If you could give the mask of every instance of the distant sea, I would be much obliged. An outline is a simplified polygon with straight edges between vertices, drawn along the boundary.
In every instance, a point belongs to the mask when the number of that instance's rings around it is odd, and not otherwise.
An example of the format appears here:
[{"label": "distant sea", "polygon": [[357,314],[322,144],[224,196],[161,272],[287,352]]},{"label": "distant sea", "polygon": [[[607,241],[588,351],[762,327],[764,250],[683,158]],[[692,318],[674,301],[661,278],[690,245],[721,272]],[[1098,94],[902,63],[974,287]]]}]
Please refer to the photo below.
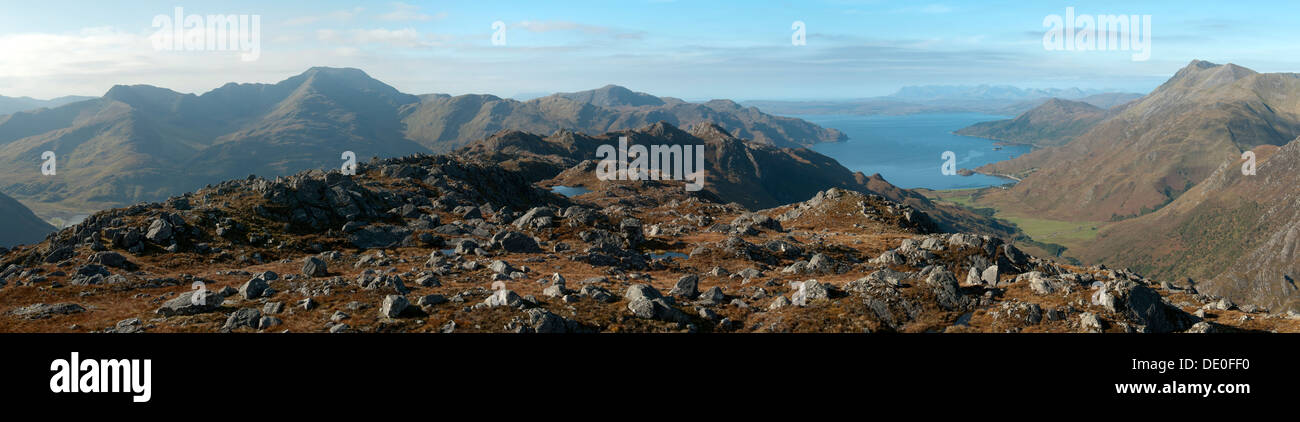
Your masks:
[{"label": "distant sea", "polygon": [[956,135],[952,132],[978,122],[1006,119],[1014,117],[973,113],[944,113],[895,116],[817,115],[792,116],[844,132],[850,138],[845,142],[817,144],[811,149],[833,158],[852,171],[860,171],[868,175],[879,173],[890,183],[903,188],[927,188],[939,190],[983,187],[1010,184],[1012,180],[976,174],[969,176],[946,176],[941,173],[943,151],[954,151],[958,169],[974,169],[985,164],[1006,160],[1031,151],[1029,146],[1007,145],[998,150],[994,140]]}]

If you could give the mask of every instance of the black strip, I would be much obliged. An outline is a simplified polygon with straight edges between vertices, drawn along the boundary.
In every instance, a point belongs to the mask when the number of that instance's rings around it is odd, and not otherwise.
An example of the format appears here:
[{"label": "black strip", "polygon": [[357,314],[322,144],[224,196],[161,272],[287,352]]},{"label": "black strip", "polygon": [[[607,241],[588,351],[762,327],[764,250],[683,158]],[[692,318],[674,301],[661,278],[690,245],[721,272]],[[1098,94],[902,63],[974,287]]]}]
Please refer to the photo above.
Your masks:
[{"label": "black strip", "polygon": [[[19,406],[90,405],[127,409],[150,409],[231,403],[368,408],[378,402],[453,406],[507,404],[543,411],[559,402],[644,399],[660,402],[678,397],[691,403],[735,396],[737,400],[787,402],[812,399],[820,402],[887,398],[1011,404],[1030,399],[1041,404],[1073,404],[1101,401],[1224,403],[1272,400],[1295,396],[1299,371],[1291,353],[1300,337],[1292,335],[996,335],[451,335],[411,334],[178,334],[101,335],[3,334],[4,401]],[[152,359],[152,400],[143,404],[133,403],[130,394],[55,394],[49,391],[51,361],[68,358],[74,350],[84,359]],[[1170,383],[1250,383],[1251,394],[1198,396],[1171,394],[1116,395],[1114,383]],[[1249,359],[1250,369],[1134,371],[1132,360],[1175,360],[1182,359]]]}]

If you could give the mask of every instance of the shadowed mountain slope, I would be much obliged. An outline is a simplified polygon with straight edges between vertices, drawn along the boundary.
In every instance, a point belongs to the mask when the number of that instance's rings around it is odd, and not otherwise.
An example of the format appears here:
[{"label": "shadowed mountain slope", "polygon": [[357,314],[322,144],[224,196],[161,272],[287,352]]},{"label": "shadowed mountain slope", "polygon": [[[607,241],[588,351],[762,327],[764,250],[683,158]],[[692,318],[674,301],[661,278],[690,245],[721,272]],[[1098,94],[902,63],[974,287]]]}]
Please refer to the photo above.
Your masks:
[{"label": "shadowed mountain slope", "polygon": [[38,218],[34,213],[16,200],[4,194],[0,194],[0,248],[11,247],[20,244],[32,244],[40,241],[47,235],[55,231],[55,227]]}]

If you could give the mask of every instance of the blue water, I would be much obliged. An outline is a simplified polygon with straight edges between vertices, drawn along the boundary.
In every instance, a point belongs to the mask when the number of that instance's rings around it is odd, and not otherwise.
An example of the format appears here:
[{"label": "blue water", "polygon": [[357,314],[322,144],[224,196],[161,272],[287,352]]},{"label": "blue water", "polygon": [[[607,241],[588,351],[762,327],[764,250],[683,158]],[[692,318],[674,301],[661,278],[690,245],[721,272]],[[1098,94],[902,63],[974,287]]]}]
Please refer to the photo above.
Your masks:
[{"label": "blue water", "polygon": [[1029,146],[1007,145],[996,151],[993,140],[955,135],[951,132],[979,122],[1006,119],[1011,117],[973,113],[952,113],[948,114],[923,114],[899,116],[837,116],[817,115],[795,116],[823,126],[840,130],[850,138],[845,142],[814,145],[812,149],[833,158],[852,171],[860,171],[868,175],[879,173],[889,182],[903,188],[958,189],[1001,185],[1013,182],[1007,179],[976,174],[971,176],[945,175],[941,173],[943,151],[954,151],[958,169],[974,169],[985,164],[1006,160],[1030,151]]},{"label": "blue water", "polygon": [[573,187],[556,185],[551,189],[553,192],[558,193],[566,197],[572,197],[581,195],[592,191],[582,187]]}]

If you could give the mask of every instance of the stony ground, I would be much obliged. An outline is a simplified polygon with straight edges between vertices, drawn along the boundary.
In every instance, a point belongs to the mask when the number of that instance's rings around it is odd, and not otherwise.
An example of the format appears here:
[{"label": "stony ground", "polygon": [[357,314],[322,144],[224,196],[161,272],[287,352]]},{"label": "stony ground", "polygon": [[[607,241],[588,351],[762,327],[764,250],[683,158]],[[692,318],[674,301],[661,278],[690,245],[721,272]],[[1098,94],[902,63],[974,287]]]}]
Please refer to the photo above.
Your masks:
[{"label": "stony ground", "polygon": [[925,214],[877,196],[832,189],[802,203],[756,212],[683,192],[680,185],[656,182],[607,183],[573,199],[548,193],[508,171],[441,156],[418,156],[367,163],[358,177],[316,172],[273,180],[251,179],[227,182],[160,203],[101,212],[39,244],[4,252],[0,259],[0,332],[837,332],[1300,332],[1300,316],[1277,314],[1195,292],[1195,287],[1148,280],[1125,270],[1061,265],[1024,254],[1015,246],[984,235],[935,233]]}]

